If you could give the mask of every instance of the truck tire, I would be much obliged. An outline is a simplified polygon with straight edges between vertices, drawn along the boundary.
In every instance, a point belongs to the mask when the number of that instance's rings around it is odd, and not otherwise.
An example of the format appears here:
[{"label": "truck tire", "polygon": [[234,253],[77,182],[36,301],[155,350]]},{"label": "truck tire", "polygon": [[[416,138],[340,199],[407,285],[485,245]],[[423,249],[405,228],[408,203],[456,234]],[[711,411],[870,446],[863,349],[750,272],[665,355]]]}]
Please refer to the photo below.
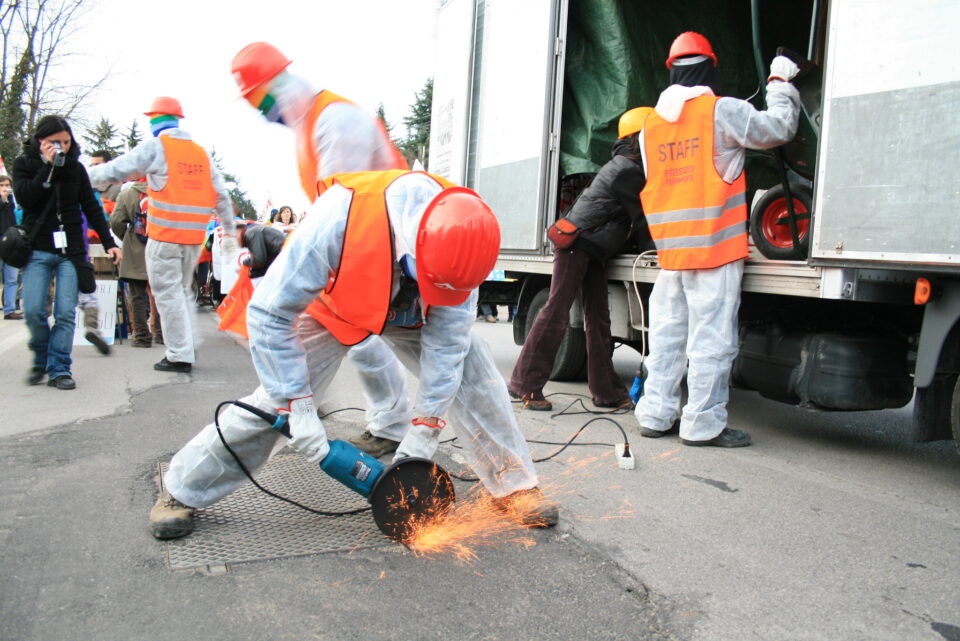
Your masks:
[{"label": "truck tire", "polygon": [[[586,350],[586,341],[583,329],[568,326],[566,330],[556,355],[549,379],[555,381],[585,380]],[[525,327],[525,337],[529,334],[540,312],[545,305],[549,295],[549,289],[542,289],[533,298],[528,310]]]},{"label": "truck tire", "polygon": [[787,203],[782,185],[777,185],[768,190],[756,203],[750,217],[751,236],[756,247],[766,258],[774,260],[804,260],[808,257],[809,247],[810,213],[812,209],[812,194],[810,188],[803,184],[791,182],[790,186],[795,212],[798,216],[797,227],[800,244],[799,248],[794,248],[788,217]]},{"label": "truck tire", "polygon": [[960,450],[960,377],[957,377],[957,381],[954,387],[952,397],[950,417],[950,427],[956,447]]},{"label": "truck tire", "polygon": [[927,442],[954,438],[957,433],[955,425],[958,421],[953,415],[956,411],[958,374],[938,374],[928,388],[917,388],[914,400],[912,419],[912,442]]}]

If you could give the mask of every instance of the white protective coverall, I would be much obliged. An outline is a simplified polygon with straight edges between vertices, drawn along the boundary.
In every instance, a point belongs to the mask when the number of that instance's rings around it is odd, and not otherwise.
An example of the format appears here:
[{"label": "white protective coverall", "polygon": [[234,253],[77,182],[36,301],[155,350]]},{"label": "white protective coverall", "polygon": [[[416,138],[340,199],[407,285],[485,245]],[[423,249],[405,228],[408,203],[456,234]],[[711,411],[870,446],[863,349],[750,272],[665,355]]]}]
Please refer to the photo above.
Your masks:
[{"label": "white protective coverall", "polygon": [[[488,345],[472,333],[478,296],[475,290],[461,306],[434,306],[420,329],[401,328],[388,325],[382,336],[403,363],[421,379],[415,409],[416,416],[450,416],[449,429],[456,435],[472,468],[493,496],[500,497],[537,486],[537,477],[526,442],[518,428],[506,386],[493,361]],[[340,261],[350,199],[349,190],[334,184],[318,200],[255,291],[247,310],[251,352],[262,385],[243,401],[273,413],[290,399],[312,395],[321,399],[349,348],[338,342],[328,330],[303,311],[326,285],[331,271]],[[209,424],[174,456],[164,480],[166,489],[180,502],[199,509],[210,505],[243,484],[247,479],[219,440],[214,424]],[[289,442],[259,418],[233,405],[221,414],[220,423],[225,439],[252,472],[260,468],[277,448],[287,443],[308,450],[325,434],[303,435]],[[405,254],[414,258],[416,228],[427,205],[441,188],[425,174],[410,173],[395,180],[385,192],[388,214],[395,238],[395,255],[399,261]],[[394,294],[398,290],[401,270],[397,262],[394,267]]]},{"label": "white protective coverall", "polygon": [[[681,415],[680,438],[691,441],[709,440],[719,435],[726,426],[730,370],[738,349],[737,319],[744,262],[740,259],[713,269],[691,270],[660,270],[650,297],[650,352],[644,362],[648,372],[643,395],[636,406],[635,414],[641,426],[660,431],[669,430],[680,413],[680,384],[689,361],[687,376],[688,398]],[[759,111],[746,101],[729,97],[718,98],[714,114],[714,165],[720,176],[731,184],[743,170],[746,149],[769,149],[789,141],[795,135],[799,110],[799,94],[789,82],[771,82],[767,88],[767,111]],[[708,87],[673,85],[663,91],[655,108],[658,114],[669,122],[677,122],[686,101],[712,92]],[[645,149],[641,131],[640,148]]]},{"label": "white protective coverall", "polygon": [[[393,157],[389,144],[374,119],[359,106],[345,102],[336,102],[327,106],[317,119],[312,132],[313,144],[320,162],[321,178],[338,173],[393,169]],[[367,429],[375,436],[400,442],[409,428],[412,414],[407,394],[403,368],[393,353],[380,337],[374,335],[349,350],[349,357],[357,370],[367,405],[366,415]],[[276,83],[271,90],[284,122],[299,132],[299,123],[307,114],[318,91],[302,78],[287,72],[282,83]]]},{"label": "white protective coverall", "polygon": [[[171,362],[190,363],[195,362],[194,307],[191,290],[194,271],[203,245],[185,245],[148,239],[145,254],[149,282],[162,321],[166,359]],[[91,183],[98,188],[111,183],[121,183],[146,176],[150,190],[160,191],[167,185],[168,167],[162,143],[158,136],[145,141],[129,152],[109,162],[89,168]],[[211,157],[210,168],[213,187],[217,194],[216,213],[220,218],[226,232],[232,235],[235,226],[232,202],[219,171]],[[190,134],[181,128],[170,128],[160,133],[175,139],[192,140]]]}]

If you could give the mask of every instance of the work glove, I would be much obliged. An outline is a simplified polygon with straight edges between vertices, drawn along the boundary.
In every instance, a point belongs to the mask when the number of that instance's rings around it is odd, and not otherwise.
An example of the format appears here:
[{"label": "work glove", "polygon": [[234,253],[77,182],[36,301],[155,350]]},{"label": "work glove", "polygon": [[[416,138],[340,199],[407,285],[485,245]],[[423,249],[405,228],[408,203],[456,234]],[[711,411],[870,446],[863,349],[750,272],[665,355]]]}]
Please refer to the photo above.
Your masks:
[{"label": "work glove", "polygon": [[[411,427],[401,441],[393,459],[394,463],[405,458],[415,457],[431,459],[438,447],[441,430],[447,424],[441,419],[431,419],[415,418]],[[436,421],[436,427],[426,423],[432,423]]]},{"label": "work glove", "polygon": [[323,425],[318,416],[314,405],[312,395],[290,400],[288,406],[279,410],[280,413],[287,416],[291,435],[290,444],[299,451],[305,454],[309,462],[318,463],[324,459],[329,451],[329,446]]},{"label": "work glove", "polygon": [[784,56],[778,55],[772,61],[770,67],[770,74],[768,78],[768,82],[772,80],[781,80],[787,83],[798,74],[799,70],[798,66],[791,60]]},{"label": "work glove", "polygon": [[239,251],[239,247],[236,238],[232,235],[225,235],[221,242],[221,250],[224,254],[226,256],[230,258],[235,257]]}]

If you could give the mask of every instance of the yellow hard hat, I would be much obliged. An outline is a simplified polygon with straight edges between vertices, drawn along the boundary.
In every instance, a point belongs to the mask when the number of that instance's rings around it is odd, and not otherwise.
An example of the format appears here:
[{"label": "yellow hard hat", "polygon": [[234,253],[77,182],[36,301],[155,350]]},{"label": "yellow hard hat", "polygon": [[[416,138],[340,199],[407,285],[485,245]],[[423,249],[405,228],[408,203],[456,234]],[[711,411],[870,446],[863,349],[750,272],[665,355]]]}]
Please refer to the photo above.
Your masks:
[{"label": "yellow hard hat", "polygon": [[648,116],[654,109],[650,107],[639,107],[628,110],[624,113],[619,120],[618,133],[618,138],[622,138],[641,131]]}]

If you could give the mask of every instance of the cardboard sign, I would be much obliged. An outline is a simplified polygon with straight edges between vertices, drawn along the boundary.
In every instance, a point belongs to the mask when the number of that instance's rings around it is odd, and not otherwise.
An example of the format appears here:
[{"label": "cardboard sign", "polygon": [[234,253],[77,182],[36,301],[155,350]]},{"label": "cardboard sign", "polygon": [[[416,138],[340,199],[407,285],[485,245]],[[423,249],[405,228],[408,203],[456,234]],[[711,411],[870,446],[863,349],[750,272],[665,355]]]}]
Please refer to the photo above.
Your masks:
[{"label": "cardboard sign", "polygon": [[[117,318],[117,294],[118,280],[97,280],[97,289],[95,293],[99,310],[98,317],[98,331],[105,342],[109,345],[114,344]],[[93,346],[84,337],[86,330],[83,321],[83,309],[78,305],[76,311],[75,324],[76,322],[73,346]]]}]

